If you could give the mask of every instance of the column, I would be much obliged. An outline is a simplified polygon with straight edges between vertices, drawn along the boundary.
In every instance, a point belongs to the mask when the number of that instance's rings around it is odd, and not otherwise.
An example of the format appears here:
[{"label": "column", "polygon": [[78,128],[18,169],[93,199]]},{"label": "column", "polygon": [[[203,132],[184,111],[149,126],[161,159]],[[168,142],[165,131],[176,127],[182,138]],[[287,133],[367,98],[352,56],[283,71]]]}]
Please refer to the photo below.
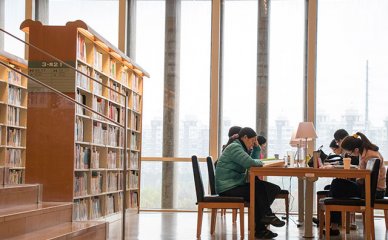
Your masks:
[{"label": "column", "polygon": [[[0,28],[4,29],[5,27],[5,0],[0,0]],[[0,32],[0,50],[4,50],[4,33],[2,32]]]},{"label": "column", "polygon": [[[165,40],[164,79],[164,96],[163,119],[163,157],[175,157],[178,149],[179,129],[179,104],[180,60],[180,18],[181,4],[180,0],[166,0]],[[174,162],[163,162],[162,167],[162,208],[172,209],[174,206],[174,197],[175,177]]]},{"label": "column", "polygon": [[268,51],[269,49],[268,44],[269,22],[270,0],[259,0],[258,9],[258,18],[257,59],[257,79],[256,92],[257,96],[256,113],[256,130],[259,135],[264,135],[266,138],[268,135]]},{"label": "column", "polygon": [[39,20],[43,24],[49,24],[49,0],[35,0],[35,20]]},{"label": "column", "polygon": [[126,52],[129,57],[134,60],[136,59],[136,0],[128,0],[127,11],[127,35]]}]

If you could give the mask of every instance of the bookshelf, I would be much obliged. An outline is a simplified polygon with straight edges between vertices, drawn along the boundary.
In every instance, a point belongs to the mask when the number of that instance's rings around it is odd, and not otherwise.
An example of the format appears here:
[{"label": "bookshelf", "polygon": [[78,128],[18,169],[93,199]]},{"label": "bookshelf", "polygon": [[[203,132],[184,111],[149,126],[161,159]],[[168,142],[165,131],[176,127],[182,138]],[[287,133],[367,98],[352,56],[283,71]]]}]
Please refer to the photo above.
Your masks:
[{"label": "bookshelf", "polygon": [[[121,203],[125,193],[126,207],[131,212],[138,212],[139,208],[141,165],[140,159],[141,153],[143,78],[150,75],[82,21],[69,22],[64,26],[51,26],[43,25],[38,21],[26,20],[21,25],[21,29],[29,34],[30,43],[46,51],[96,80],[96,82],[87,77],[31,48],[29,50],[29,74],[41,81],[53,87],[119,124],[123,125],[127,113],[127,149],[124,148],[124,129],[92,112],[73,104],[37,85],[29,85],[28,110],[28,120],[29,130],[27,136],[27,157],[32,160],[27,164],[26,182],[39,182],[43,184],[43,201],[73,201],[73,220],[91,220],[109,216],[122,211]],[[127,154],[127,169],[124,170],[124,154]],[[111,89],[128,96],[126,109],[126,98]],[[126,183],[126,189],[124,193],[122,182]],[[127,179],[122,179],[126,170]]]},{"label": "bookshelf", "polygon": [[[0,64],[0,166],[1,170],[4,170],[4,177],[1,181],[7,184],[23,184],[25,180],[26,152],[27,111],[27,79],[15,71]],[[11,54],[0,50],[0,61],[17,70],[27,73],[27,61]]]}]

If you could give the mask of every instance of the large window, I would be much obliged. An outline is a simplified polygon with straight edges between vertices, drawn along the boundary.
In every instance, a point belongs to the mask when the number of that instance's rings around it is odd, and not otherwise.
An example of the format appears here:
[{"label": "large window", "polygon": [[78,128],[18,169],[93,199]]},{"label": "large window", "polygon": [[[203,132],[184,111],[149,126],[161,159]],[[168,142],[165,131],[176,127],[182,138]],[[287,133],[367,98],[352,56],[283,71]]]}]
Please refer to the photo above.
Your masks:
[{"label": "large window", "polygon": [[[5,0],[5,11],[4,9],[5,16],[5,20],[4,29],[14,35],[24,40],[24,33],[20,29],[20,24],[24,21],[25,17],[25,0]],[[25,45],[19,41],[5,34],[4,35],[4,50],[19,57],[24,58],[24,51]]]},{"label": "large window", "polygon": [[[297,0],[293,1],[271,1],[270,9],[269,32],[269,76],[268,127],[268,142],[267,146],[268,152],[268,157],[273,157],[275,153],[282,157],[290,150],[296,151],[296,149],[292,149],[289,143],[291,138],[292,131],[296,130],[299,122],[303,121],[303,108],[304,46],[305,42],[304,33],[305,26],[304,11],[305,0]],[[283,189],[287,189],[291,192],[292,199],[290,208],[292,212],[296,210],[298,201],[297,197],[297,182],[296,178],[281,177],[269,177],[268,180],[279,185]],[[274,211],[284,211],[284,203],[281,201],[276,201],[273,207]]]},{"label": "large window", "polygon": [[[164,67],[164,52],[165,20],[165,1],[137,1],[136,26],[136,61],[150,73],[151,79],[144,78],[143,118],[142,156],[153,157],[162,157],[163,131],[163,119]],[[142,161],[141,184],[141,208],[161,208],[161,198],[162,162],[146,162]]]},{"label": "large window", "polygon": [[325,151],[330,152],[328,146],[333,137],[333,133],[340,128],[346,129],[350,134],[360,131],[365,133],[373,143],[378,145],[383,155],[387,154],[388,135],[388,112],[385,111],[388,101],[385,96],[388,90],[388,70],[386,66],[388,62],[388,16],[386,12],[388,1],[370,0],[360,0],[356,1],[348,0],[319,1],[318,10],[317,81],[317,119],[318,145],[324,145]]},{"label": "large window", "polygon": [[77,0],[50,0],[49,5],[49,25],[63,25],[70,21],[81,20],[83,21],[114,45],[118,47],[118,22],[119,0],[85,0],[81,1]]},{"label": "large window", "polygon": [[221,139],[223,143],[227,142],[228,138],[227,134],[230,127],[234,125],[255,128],[256,105],[256,80],[257,46],[257,27],[258,5],[257,1],[228,1],[224,0],[224,12],[222,13],[224,18],[223,26],[222,51],[223,56],[222,63],[222,113],[223,122],[221,128]]}]

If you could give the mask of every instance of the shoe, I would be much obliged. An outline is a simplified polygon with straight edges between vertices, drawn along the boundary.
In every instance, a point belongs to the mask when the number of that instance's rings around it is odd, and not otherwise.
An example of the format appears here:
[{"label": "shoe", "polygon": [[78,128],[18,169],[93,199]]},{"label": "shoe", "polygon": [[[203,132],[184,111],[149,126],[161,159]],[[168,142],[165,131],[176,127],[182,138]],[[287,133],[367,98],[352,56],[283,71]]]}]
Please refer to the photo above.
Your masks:
[{"label": "shoe", "polygon": [[273,233],[273,232],[267,229],[259,231],[258,230],[255,234],[255,238],[262,239],[272,239],[277,237],[278,235],[277,233]]},{"label": "shoe", "polygon": [[[330,227],[330,236],[336,236],[340,235],[340,233],[339,229],[331,229]],[[325,235],[325,229],[323,229],[323,235]]]},{"label": "shoe", "polygon": [[266,225],[270,224],[271,225],[277,227],[283,227],[285,225],[285,221],[280,220],[277,216],[273,215],[266,215],[268,216],[264,216],[261,220],[262,223]]},{"label": "shoe", "polygon": [[356,224],[351,224],[350,226],[350,230],[357,230],[357,228],[358,228]]},{"label": "shoe", "polygon": [[319,222],[318,218],[314,218],[313,216],[313,223],[317,225],[318,228],[319,226]]}]

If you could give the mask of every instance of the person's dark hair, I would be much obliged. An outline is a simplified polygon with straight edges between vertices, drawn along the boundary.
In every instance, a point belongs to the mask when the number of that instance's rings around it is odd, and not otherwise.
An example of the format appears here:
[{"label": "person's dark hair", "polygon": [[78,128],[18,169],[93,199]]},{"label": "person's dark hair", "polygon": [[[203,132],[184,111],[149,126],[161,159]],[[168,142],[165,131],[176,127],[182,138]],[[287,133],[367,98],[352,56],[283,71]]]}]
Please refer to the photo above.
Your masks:
[{"label": "person's dark hair", "polygon": [[245,136],[247,136],[249,138],[255,137],[257,136],[256,132],[251,128],[249,127],[245,127],[241,129],[238,134],[240,139],[244,137]]},{"label": "person's dark hair", "polygon": [[228,136],[229,138],[236,134],[238,134],[242,128],[243,127],[237,126],[233,126],[229,129]]},{"label": "person's dark hair", "polygon": [[334,138],[336,141],[340,141],[340,140],[345,138],[345,137],[349,136],[349,133],[344,129],[338,129],[334,134]]},{"label": "person's dark hair", "polygon": [[257,136],[258,144],[261,145],[265,144],[267,141],[265,137],[263,136]]},{"label": "person's dark hair", "polygon": [[337,140],[333,139],[330,144],[329,147],[332,148],[336,149],[340,147],[339,146],[336,141]]},{"label": "person's dark hair", "polygon": [[361,154],[362,154],[364,150],[369,150],[378,151],[379,149],[380,148],[376,145],[370,142],[370,141],[363,133],[357,132],[357,133],[351,136],[348,136],[342,141],[341,146],[344,150],[348,151],[352,151],[356,148],[358,148]]}]

